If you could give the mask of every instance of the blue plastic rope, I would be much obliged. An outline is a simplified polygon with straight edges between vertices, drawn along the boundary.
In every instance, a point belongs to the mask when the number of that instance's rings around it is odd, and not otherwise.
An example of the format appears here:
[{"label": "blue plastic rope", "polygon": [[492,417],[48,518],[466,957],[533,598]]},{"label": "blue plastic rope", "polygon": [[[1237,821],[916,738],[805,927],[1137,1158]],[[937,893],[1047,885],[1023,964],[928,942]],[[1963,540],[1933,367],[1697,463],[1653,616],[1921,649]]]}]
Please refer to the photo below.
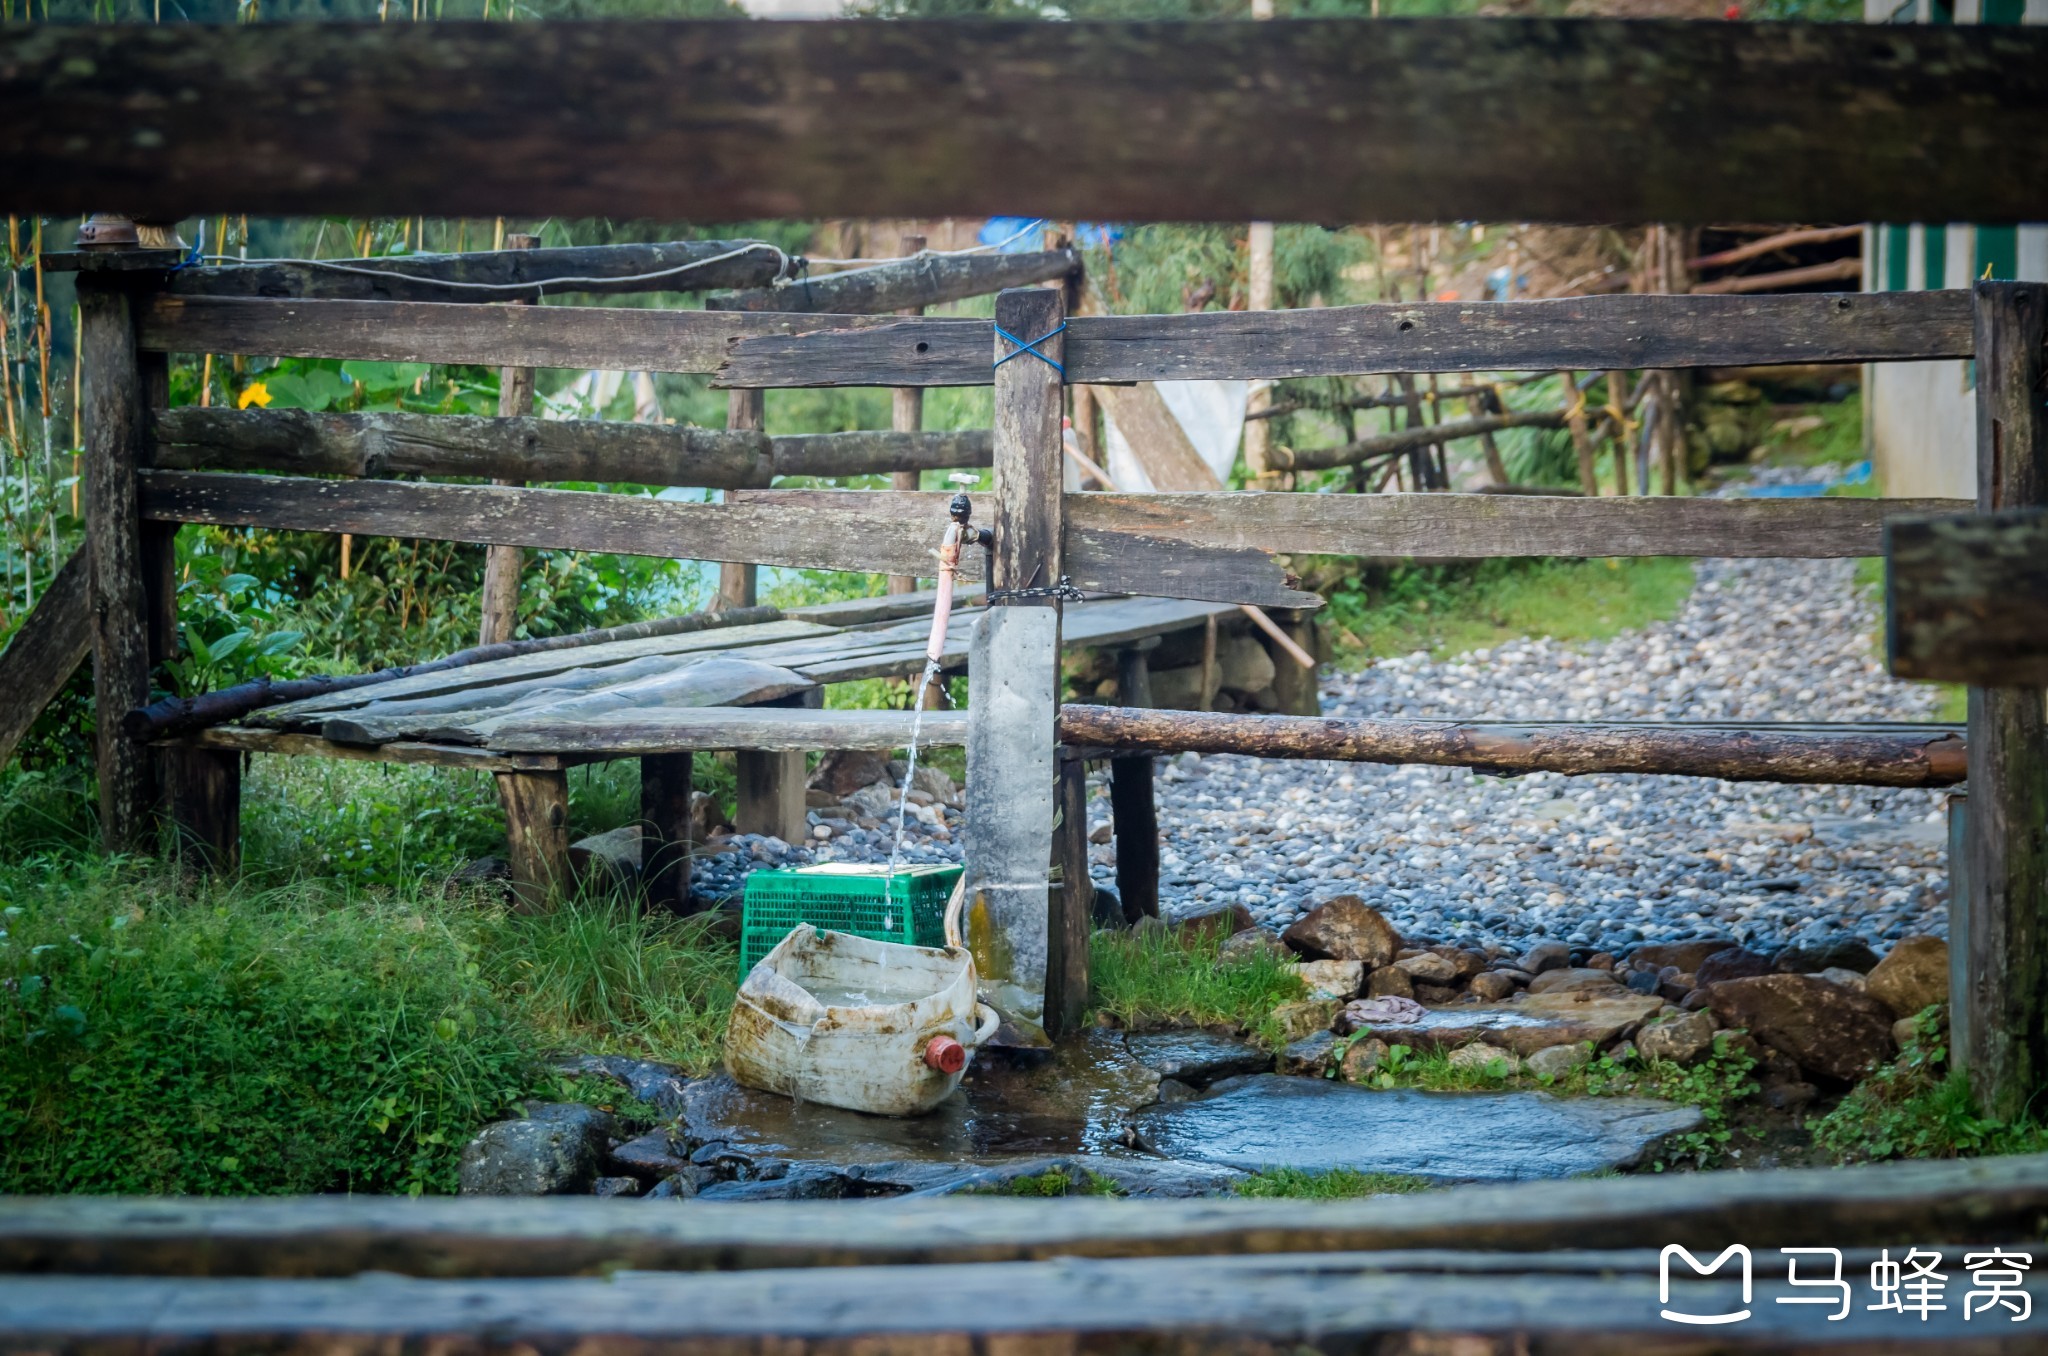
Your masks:
[{"label": "blue plastic rope", "polygon": [[998,368],[1015,357],[1028,353],[1050,366],[1064,379],[1064,369],[1062,364],[1040,351],[1038,345],[1065,332],[1067,326],[1064,321],[1054,329],[1028,342],[1008,332],[999,325],[994,327],[996,334],[1016,346],[1011,353],[995,360],[992,366]]}]

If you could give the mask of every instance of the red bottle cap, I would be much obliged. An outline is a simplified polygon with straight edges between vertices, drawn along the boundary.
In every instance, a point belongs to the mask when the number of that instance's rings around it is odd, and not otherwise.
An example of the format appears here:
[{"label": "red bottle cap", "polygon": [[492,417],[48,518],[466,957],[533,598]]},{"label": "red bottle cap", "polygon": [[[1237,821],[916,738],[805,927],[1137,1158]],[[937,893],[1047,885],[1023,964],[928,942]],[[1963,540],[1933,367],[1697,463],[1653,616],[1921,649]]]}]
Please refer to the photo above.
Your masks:
[{"label": "red bottle cap", "polygon": [[924,1062],[931,1068],[948,1075],[962,1072],[967,1061],[967,1052],[964,1046],[952,1037],[942,1035],[934,1037],[928,1044],[923,1055]]}]

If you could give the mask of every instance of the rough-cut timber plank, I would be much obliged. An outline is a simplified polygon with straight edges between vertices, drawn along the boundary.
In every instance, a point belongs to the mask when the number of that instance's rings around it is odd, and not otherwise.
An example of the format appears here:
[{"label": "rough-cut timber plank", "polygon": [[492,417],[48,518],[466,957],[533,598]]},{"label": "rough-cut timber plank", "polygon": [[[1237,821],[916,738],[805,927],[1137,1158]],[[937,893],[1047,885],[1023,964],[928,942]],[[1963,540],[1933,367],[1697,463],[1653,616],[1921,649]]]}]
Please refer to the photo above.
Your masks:
[{"label": "rough-cut timber plank", "polygon": [[1106,220],[2007,221],[2039,219],[2048,171],[2048,33],[2021,26],[1852,26],[1503,19],[1490,21],[1066,24],[640,22],[434,25],[51,26],[14,29],[0,43],[0,177],[7,211],[67,214],[112,201],[148,203],[165,219],[201,212],[746,220],[795,217],[927,218],[1012,212],[1020,201],[1053,218]]},{"label": "rough-cut timber plank", "polygon": [[1354,464],[1376,457],[1404,452],[1420,446],[1522,427],[1564,427],[1567,421],[1564,410],[1550,411],[1520,411],[1451,421],[1408,428],[1336,446],[1298,449],[1274,448],[1273,463],[1276,469],[1289,470],[1325,469]]},{"label": "rough-cut timber plank", "polygon": [[[2027,1114],[2048,1087],[2048,690],[2033,686],[1973,686],[1968,689],[1969,769],[1966,985],[1954,1001],[1967,1011],[1962,1023],[1970,1043],[1956,1054],[1984,1113],[2005,1122]],[[2048,294],[2042,283],[1980,283],[1977,287],[1977,508],[1980,514],[2048,506]]]},{"label": "rough-cut timber plank", "polygon": [[[2035,1342],[2015,1313],[1994,1308],[1966,1319],[1958,1285],[1947,1303],[1908,1319],[1856,1299],[1843,1316],[1812,1305],[1814,1286],[1793,1287],[1781,1256],[1766,1251],[1739,1275],[1735,1258],[1712,1277],[1694,1276],[1681,1260],[1663,1280],[1656,1248],[1503,1255],[1446,1253],[1307,1253],[1284,1257],[1186,1257],[849,1268],[428,1281],[374,1274],[345,1279],[217,1279],[9,1277],[0,1280],[0,1324],[21,1351],[83,1356],[114,1351],[316,1351],[337,1356],[376,1356],[396,1350],[480,1350],[512,1346],[543,1351],[716,1354],[964,1356],[968,1353],[1229,1353],[1305,1351],[1560,1356],[1698,1356],[1702,1352],[1989,1353],[2031,1351]],[[1666,1313],[1743,1316],[1703,1341],[1698,1329],[1662,1316]],[[2048,1300],[2048,1278],[2023,1272],[2011,1302]],[[1877,1256],[1858,1252],[1840,1259],[1844,1275],[1859,1277]]]},{"label": "rough-cut timber plank", "polygon": [[[865,513],[857,507],[810,509],[745,501],[723,504],[687,503],[594,492],[372,481],[334,481],[149,470],[141,474],[144,516],[166,521],[261,525],[277,528],[557,548],[708,560],[740,560],[805,568],[904,573],[924,568],[944,523],[943,504],[928,533]],[[862,502],[894,496],[892,492],[857,492]],[[980,562],[963,558],[963,571]]]},{"label": "rough-cut timber plank", "polygon": [[878,314],[947,303],[1069,276],[1083,267],[1077,250],[1063,250],[971,256],[921,255],[901,261],[803,279],[783,286],[756,288],[706,297],[706,310],[793,313]]},{"label": "rough-cut timber plank", "polygon": [[[601,752],[619,755],[706,750],[745,749],[767,752],[800,752],[858,749],[885,751],[907,747],[911,735],[913,712],[737,707],[733,708],[674,708],[613,712],[571,719],[556,719],[543,715],[499,724],[490,732],[490,750],[502,753],[542,752],[555,753]],[[920,732],[920,747],[959,746],[965,744],[967,719],[965,711],[927,711]]]},{"label": "rough-cut timber plank", "polygon": [[[1374,373],[1525,370],[1566,367],[1589,370],[1888,361],[1968,355],[1974,349],[1967,292],[1745,296],[1623,295],[1503,302],[1380,303],[1336,308],[1073,318],[1066,336],[1067,379],[1071,383],[1298,377]],[[990,384],[985,344],[957,319],[908,319],[858,330],[795,330],[739,339],[712,384],[745,387]]]},{"label": "rough-cut timber plank", "polygon": [[1834,1246],[1846,1248],[2037,1239],[2048,1229],[2048,1155],[1907,1162],[1839,1168],[1666,1175],[1480,1186],[1346,1201],[912,1199],[861,1209],[843,1202],[790,1202],[765,1211],[752,1204],[703,1202],[678,1211],[646,1210],[590,1198],[489,1199],[316,1196],[291,1199],[140,1200],[116,1197],[0,1198],[0,1272],[157,1276],[348,1276],[371,1270],[422,1276],[538,1277],[613,1269],[678,1271],[1227,1254],[1283,1254],[1338,1250],[1486,1249],[1537,1253],[1564,1246],[1620,1248]]},{"label": "rough-cut timber plank", "polygon": [[[1077,529],[1076,516],[1082,502],[1108,496],[1068,496],[1064,567],[1077,586],[1091,592],[1239,603],[1288,608],[1321,606],[1321,598],[1297,589],[1298,579],[1271,559],[1272,547],[1217,548],[1213,543],[1191,544],[1151,533],[1149,523],[1140,521],[1131,532],[1108,525]],[[914,536],[929,532],[935,514],[942,515],[951,496],[933,492],[866,492],[779,490],[734,492],[729,501],[772,508],[808,508],[859,515],[873,531],[886,525]],[[960,559],[963,576],[978,577],[984,565],[979,552],[965,551]],[[1139,495],[1134,499],[1147,502],[1165,496]]]},{"label": "rough-cut timber plank", "polygon": [[[155,253],[164,289],[177,296],[461,302],[537,300],[546,295],[635,293],[759,286],[776,280],[787,257],[761,241],[689,241],[507,250],[308,262],[222,264],[169,269],[181,260],[174,254]],[[43,256],[45,271],[102,271],[101,256],[82,252]],[[655,279],[639,276],[687,266],[690,270]],[[487,284],[492,290],[454,285]]]},{"label": "rough-cut timber plank", "polygon": [[967,468],[981,468],[993,465],[993,443],[989,429],[950,431],[876,431],[780,436],[772,438],[773,475],[832,477]]},{"label": "rough-cut timber plank", "polygon": [[1713,777],[1728,780],[1891,786],[1947,786],[1965,779],[1965,743],[1952,734],[1774,733],[1765,728],[1699,731],[1675,726],[1520,726],[1498,723],[1232,715],[1069,704],[1061,708],[1057,730],[1064,743],[1119,751],[1229,753],[1268,757],[1458,766],[1507,772],[1632,773]]},{"label": "rough-cut timber plank", "polygon": [[[1808,558],[1851,557],[1881,554],[1881,523],[1890,516],[1959,511],[1965,503],[1945,500],[1631,498],[1627,499],[1464,494],[1298,495],[1237,492],[1202,495],[1068,495],[1069,533],[1113,532],[1200,547],[1388,557],[1473,558],[1501,556],[1690,556]],[[1075,570],[1076,583],[1096,588]]]},{"label": "rough-cut timber plank", "polygon": [[1903,678],[1969,683],[1981,686],[2048,686],[2048,511],[2021,508],[1991,515],[1892,520],[1886,524],[1888,650],[1892,674]]},{"label": "rough-cut timber plank", "polygon": [[769,485],[773,473],[770,442],[765,434],[608,421],[423,414],[398,411],[328,413],[294,409],[246,410],[180,407],[155,413],[153,468],[177,470],[261,470],[350,477],[451,476],[533,481],[585,481],[726,488]]},{"label": "rough-cut timber plank", "polygon": [[[150,350],[539,367],[708,373],[718,367],[731,339],[815,329],[856,329],[907,323],[892,317],[800,316],[604,307],[501,306],[402,302],[312,301],[158,297],[142,306],[138,318],[140,344]],[[919,322],[955,326],[987,338],[986,322],[958,320]]]},{"label": "rough-cut timber plank", "polygon": [[482,772],[550,770],[563,766],[563,761],[551,755],[532,754],[498,755],[473,748],[406,742],[361,747],[334,743],[315,736],[229,726],[201,730],[170,742],[171,748],[186,744],[196,748],[232,750],[242,752],[423,765]]},{"label": "rough-cut timber plank", "polygon": [[45,591],[0,652],[0,693],[6,694],[6,702],[0,704],[0,769],[8,763],[17,744],[91,651],[93,634],[88,555],[83,551],[73,554],[45,586]]}]

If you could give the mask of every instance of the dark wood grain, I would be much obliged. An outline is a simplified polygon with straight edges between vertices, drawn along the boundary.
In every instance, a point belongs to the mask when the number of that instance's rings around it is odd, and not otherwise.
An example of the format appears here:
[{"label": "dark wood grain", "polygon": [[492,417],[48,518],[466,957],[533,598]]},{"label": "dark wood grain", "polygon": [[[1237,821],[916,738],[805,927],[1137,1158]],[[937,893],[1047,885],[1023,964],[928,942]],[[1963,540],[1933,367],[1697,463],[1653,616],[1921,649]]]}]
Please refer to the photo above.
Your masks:
[{"label": "dark wood grain", "polygon": [[[912,734],[913,712],[886,710],[822,710],[755,706],[738,708],[673,708],[605,713],[590,717],[558,718],[544,712],[497,726],[491,731],[489,749],[502,753],[599,753],[616,756],[696,750],[748,750],[772,753],[803,753],[843,749],[886,751],[907,748]],[[928,711],[918,731],[922,747],[959,746],[966,741],[967,714],[963,711]]]},{"label": "dark wood grain", "polygon": [[2048,686],[2048,511],[2021,508],[1996,514],[1893,520],[1885,524],[1887,629],[1891,672],[1897,677],[1992,686]]},{"label": "dark wood grain", "polygon": [[232,876],[240,866],[242,755],[237,751],[197,746],[169,746],[157,752],[163,768],[167,807],[178,850],[190,870]]},{"label": "dark wood grain", "polygon": [[1106,531],[1201,547],[1382,557],[1473,558],[1500,556],[1686,556],[1816,558],[1880,555],[1882,524],[1889,516],[1955,511],[1964,504],[1945,500],[1628,498],[1509,496],[1475,494],[1299,495],[1236,492],[1201,495],[1069,494],[1068,536]]},{"label": "dark wood grain", "polygon": [[18,743],[92,650],[93,634],[89,553],[81,550],[68,558],[54,577],[45,581],[43,594],[0,651],[0,693],[6,693],[6,701],[0,704],[0,769],[9,762]]},{"label": "dark wood grain", "polygon": [[[609,307],[503,306],[409,302],[156,297],[142,304],[137,328],[142,347],[158,351],[320,357],[366,360],[664,372],[710,372],[719,366],[732,339],[811,330],[886,327],[908,323],[893,317],[801,316]],[[917,322],[953,326],[987,340],[987,322],[956,320]]]},{"label": "dark wood grain", "polygon": [[1883,786],[1948,786],[1964,780],[1964,742],[1949,734],[1771,732],[1766,728],[1692,730],[1677,726],[1517,726],[1500,723],[1230,715],[1068,704],[1060,709],[1059,738],[1074,745],[1159,754],[1186,752],[1467,767],[1513,773],[1544,771],[1572,775],[1627,773],[1710,777],[1728,780]]},{"label": "dark wood grain", "polygon": [[[1066,336],[1067,379],[1073,383],[1300,377],[1375,373],[1655,368],[1895,361],[1970,355],[1973,344],[1968,293],[1936,292],[1729,297],[1623,295],[1502,302],[1380,303],[1346,307],[1160,315],[1075,317]],[[908,319],[856,331],[793,331],[740,338],[714,377],[714,385],[760,387],[988,384],[983,347],[958,319]]]},{"label": "dark wood grain", "polygon": [[155,773],[150,750],[121,737],[114,715],[149,701],[151,664],[141,524],[137,501],[137,469],[143,457],[145,406],[130,297],[114,288],[93,285],[79,288],[84,427],[83,504],[90,566],[95,710],[108,715],[95,724],[95,741],[102,841],[111,852],[134,852],[147,846],[156,796]]},{"label": "dark wood grain", "polygon": [[781,286],[756,288],[706,297],[706,310],[800,313],[878,314],[947,303],[1068,276],[1081,270],[1081,256],[1074,250],[1047,251],[963,256],[928,255],[859,269],[806,278]]},{"label": "dark wood grain", "polygon": [[773,473],[777,476],[839,477],[880,474],[905,474],[913,476],[922,471],[993,466],[992,434],[986,428],[950,431],[872,431],[778,436],[772,439]]},{"label": "dark wood grain", "polygon": [[1550,411],[1521,411],[1463,419],[1405,429],[1335,446],[1300,449],[1277,447],[1270,453],[1275,470],[1313,470],[1352,465],[1377,457],[1398,454],[1422,446],[1522,427],[1562,428],[1567,422],[1564,410]]},{"label": "dark wood grain", "polygon": [[[1143,752],[1110,759],[1110,792],[1113,832],[1116,846],[1115,872],[1120,904],[1126,921],[1134,925],[1140,918],[1159,915],[1160,846],[1154,780],[1154,754]],[[1152,705],[1148,653],[1142,646],[1131,646],[1117,653],[1118,699],[1123,706],[1144,710]]]},{"label": "dark wood grain", "polygon": [[[1957,1053],[1984,1114],[2007,1120],[2027,1114],[2048,1084],[2048,692],[2040,685],[1970,687],[1968,694],[1969,744],[1967,985],[1955,1001],[1968,1009],[1961,1025],[1969,1043]],[[1977,288],[1977,508],[1981,514],[2048,506],[2048,413],[2042,407],[2048,388],[2048,285],[1982,282]]]},{"label": "dark wood grain", "polygon": [[507,826],[507,854],[516,908],[525,913],[551,910],[570,884],[567,825],[568,805],[566,773],[559,771],[508,771],[493,774]]},{"label": "dark wood grain", "polygon": [[[1063,409],[1064,308],[1062,293],[1047,289],[1012,289],[997,296],[995,326],[1016,340],[993,334],[994,400],[993,454],[995,494],[993,566],[989,583],[991,592],[1048,588],[1063,576],[1063,483],[1060,421]],[[1020,600],[1032,605],[1057,606],[1057,598]]]},{"label": "dark wood grain", "polygon": [[[545,482],[621,482],[650,485],[725,488],[768,485],[774,475],[772,446],[766,434],[612,421],[421,414],[398,411],[331,413],[295,409],[235,410],[187,406],[155,412],[152,467],[174,470],[251,470],[358,477],[445,476]],[[884,448],[856,438],[840,443],[809,441],[795,453],[799,460],[824,466],[851,458],[879,460],[891,454],[916,455],[922,447]],[[813,435],[817,438],[847,439],[850,435]]]},{"label": "dark wood grain", "polygon": [[651,753],[640,757],[640,808],[639,835],[642,894],[650,907],[680,914],[691,913],[689,890],[690,862],[692,851],[692,752]]},{"label": "dark wood grain", "polygon": [[2009,221],[2039,219],[2048,165],[2048,32],[2017,26],[1715,24],[1563,19],[1244,23],[660,22],[23,27],[0,37],[0,177],[9,211],[68,214],[123,201],[166,221],[197,212],[694,219],[963,217],[1030,209],[1061,220]]}]

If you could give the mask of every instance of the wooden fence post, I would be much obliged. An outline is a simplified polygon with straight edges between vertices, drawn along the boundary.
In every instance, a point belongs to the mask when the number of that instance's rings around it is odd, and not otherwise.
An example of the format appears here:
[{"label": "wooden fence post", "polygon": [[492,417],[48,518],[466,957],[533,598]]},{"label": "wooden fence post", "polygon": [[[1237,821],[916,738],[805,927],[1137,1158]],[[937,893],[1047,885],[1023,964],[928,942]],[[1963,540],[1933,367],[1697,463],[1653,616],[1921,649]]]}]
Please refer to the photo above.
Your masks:
[{"label": "wooden fence post", "polygon": [[[2048,711],[2043,688],[1970,688],[1968,695],[1968,936],[1967,989],[1951,998],[1966,1011],[1960,1026],[1969,1043],[1956,1051],[1984,1115],[2009,1122],[2024,1113],[2048,1080]],[[2048,504],[2048,351],[2048,285],[1981,282],[1976,288],[1978,510],[1983,512]]]},{"label": "wooden fence post", "polygon": [[[807,836],[807,812],[805,798],[806,754],[800,751],[739,750],[736,754],[736,800],[734,824],[738,832],[769,835],[790,843],[801,843]],[[822,708],[823,688],[813,689],[756,704],[767,707]]]},{"label": "wooden fence post", "polygon": [[[523,553],[519,546],[493,545],[487,547],[481,597],[480,644],[488,645],[512,640],[516,634]],[[498,413],[502,417],[525,417],[531,415],[537,387],[534,368],[502,368]],[[541,244],[539,235],[511,234],[504,240],[507,249],[535,249]],[[518,485],[525,482],[502,480],[495,484]],[[508,304],[524,305],[522,300]]]},{"label": "wooden fence post", "polygon": [[242,753],[238,751],[175,745],[162,751],[163,779],[178,851],[186,857],[188,867],[197,871],[232,875],[239,867]]},{"label": "wooden fence post", "polygon": [[686,752],[642,755],[640,759],[640,803],[641,881],[648,906],[682,914],[691,912],[688,897],[693,825],[691,806],[693,754]]},{"label": "wooden fence post", "polygon": [[567,774],[558,769],[495,773],[496,783],[507,821],[508,857],[517,908],[523,912],[541,912],[551,907],[558,894],[570,885],[567,826]]},{"label": "wooden fence post", "polygon": [[[1068,930],[1050,919],[1049,877],[1055,808],[1055,736],[1061,611],[1063,500],[1061,423],[1065,361],[1063,293],[1052,289],[1012,289],[998,294],[995,311],[994,462],[993,562],[988,613],[976,627],[971,653],[967,780],[967,937],[987,993],[1020,1038],[1034,1043],[1058,1034],[1086,977],[1086,953],[1050,966],[1047,949]],[[1048,993],[1048,978],[1056,976],[1062,989]]]},{"label": "wooden fence post", "polygon": [[[1143,916],[1157,917],[1160,862],[1154,780],[1154,755],[1147,753],[1110,758],[1112,820],[1116,853],[1115,870],[1120,905],[1126,921],[1134,924]],[[1127,707],[1149,708],[1152,704],[1147,651],[1153,646],[1133,645],[1118,651],[1118,702]],[[1202,691],[1208,693],[1207,675],[1205,671]]]},{"label": "wooden fence post", "polygon": [[1088,858],[1086,759],[1060,758],[1057,765],[1057,800],[1059,819],[1054,836],[1053,860],[1059,865],[1061,880],[1049,890],[1050,906],[1046,990],[1046,1027],[1053,1036],[1080,1029],[1089,997],[1088,950],[1093,927],[1094,893]]},{"label": "wooden fence post", "polygon": [[[758,594],[758,568],[756,564],[744,562],[723,562],[720,566],[717,608],[721,610],[756,606]],[[765,425],[765,391],[758,389],[733,389],[728,396],[728,430],[762,430]]]},{"label": "wooden fence post", "polygon": [[[919,432],[923,425],[923,387],[899,387],[892,390],[892,430],[899,432]],[[892,489],[900,491],[917,491],[920,487],[921,475],[914,471],[892,473]],[[887,592],[892,595],[913,593],[917,583],[915,576],[892,576],[887,578]],[[901,240],[899,252],[905,256],[914,256],[926,248],[926,237],[919,235],[904,235]],[[910,316],[923,314],[924,307],[907,307],[898,313]]]},{"label": "wooden fence post", "polygon": [[91,571],[97,774],[103,843],[112,852],[140,851],[148,847],[156,790],[152,751],[120,733],[121,716],[149,701],[151,668],[148,603],[136,478],[145,435],[143,376],[138,358],[130,294],[89,277],[79,278],[85,425],[85,515]]}]

